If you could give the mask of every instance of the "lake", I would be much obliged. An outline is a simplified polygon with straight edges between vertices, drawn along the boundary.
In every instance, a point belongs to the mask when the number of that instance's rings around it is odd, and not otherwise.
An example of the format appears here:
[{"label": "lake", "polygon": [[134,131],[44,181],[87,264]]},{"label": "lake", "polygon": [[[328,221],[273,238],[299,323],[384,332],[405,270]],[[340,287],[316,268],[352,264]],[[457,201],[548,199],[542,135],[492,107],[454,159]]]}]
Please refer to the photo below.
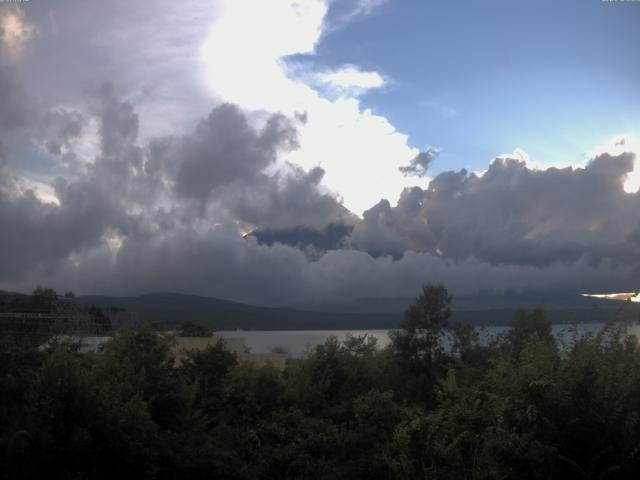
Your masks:
[{"label": "lake", "polygon": [[[252,353],[258,354],[271,353],[274,348],[281,347],[289,354],[295,356],[301,356],[305,354],[306,350],[320,344],[324,343],[329,337],[334,336],[343,341],[347,335],[362,336],[366,334],[377,339],[378,346],[382,348],[389,344],[388,330],[327,330],[305,331],[250,331],[234,330],[232,331],[219,331],[215,334],[225,338],[242,338]],[[487,342],[497,335],[508,330],[507,326],[486,326],[478,328],[481,342]],[[562,338],[568,338],[568,332],[571,326],[570,324],[553,324],[553,334]],[[604,323],[584,323],[578,325],[578,331],[583,332],[595,331],[602,327]],[[640,326],[634,324],[630,331],[640,337]]]}]

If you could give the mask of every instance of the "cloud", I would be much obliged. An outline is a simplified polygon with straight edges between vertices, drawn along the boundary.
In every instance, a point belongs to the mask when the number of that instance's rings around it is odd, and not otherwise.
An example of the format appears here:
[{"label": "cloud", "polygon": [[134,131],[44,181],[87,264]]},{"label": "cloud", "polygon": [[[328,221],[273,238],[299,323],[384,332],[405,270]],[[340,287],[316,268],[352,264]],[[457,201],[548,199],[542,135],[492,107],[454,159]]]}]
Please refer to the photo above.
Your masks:
[{"label": "cloud", "polygon": [[[427,188],[404,187],[396,204],[381,199],[360,218],[350,213],[322,183],[324,171],[320,166],[306,170],[280,159],[296,149],[302,119],[288,119],[278,114],[268,115],[259,126],[252,125],[249,114],[232,105],[217,106],[188,133],[147,139],[140,137],[141,120],[132,101],[120,98],[109,85],[94,90],[82,115],[67,111],[48,110],[28,118],[45,119],[27,122],[41,140],[51,136],[73,154],[74,139],[84,134],[76,123],[95,123],[98,137],[95,157],[76,172],[55,182],[56,203],[44,202],[12,168],[20,163],[20,150],[4,150],[0,176],[0,220],[6,233],[0,241],[0,288],[29,290],[37,282],[86,293],[138,294],[153,290],[175,290],[272,305],[319,301],[336,302],[362,297],[411,295],[423,281],[444,281],[458,294],[483,290],[530,289],[549,291],[632,290],[640,268],[640,196],[625,192],[623,186],[634,165],[632,153],[598,155],[582,168],[533,168],[522,154],[496,158],[482,175],[461,171],[444,171],[431,180]],[[54,159],[60,157],[55,144],[48,152]],[[243,234],[256,229],[260,234],[245,238]]]},{"label": "cloud", "polygon": [[316,74],[316,78],[319,83],[327,86],[330,90],[339,96],[358,96],[369,90],[379,88],[385,85],[385,81],[379,73],[372,71],[363,71],[354,66],[346,66],[336,70],[323,72]]},{"label": "cloud", "polygon": [[334,195],[323,189],[320,183],[324,175],[324,171],[320,167],[316,167],[307,172],[291,164],[288,171],[278,173],[271,177],[264,175],[244,191],[238,190],[224,194],[225,201],[237,219],[254,226],[276,228],[308,227],[321,229],[331,223],[340,223],[353,224],[357,218],[339,202]]},{"label": "cloud", "polygon": [[25,90],[19,83],[14,74],[7,68],[0,67],[0,135],[15,134],[15,131],[26,126],[31,114],[29,104]]},{"label": "cloud", "polygon": [[0,5],[0,51],[9,59],[13,61],[17,60],[22,54],[29,41],[32,39],[36,31],[34,26],[26,21],[24,10],[17,5],[9,3],[4,5]]},{"label": "cloud", "polygon": [[[30,62],[13,62],[0,69],[0,225],[0,288],[30,290],[37,282],[85,293],[139,294],[153,290],[183,291],[271,305],[380,296],[412,296],[423,282],[445,281],[456,294],[508,289],[559,291],[634,290],[640,269],[640,196],[625,187],[632,175],[636,145],[630,135],[605,146],[586,163],[559,168],[533,162],[522,150],[495,159],[483,174],[447,170],[430,179],[425,177],[437,151],[418,152],[387,118],[363,107],[359,96],[367,89],[383,85],[385,75],[350,65],[329,68],[319,64],[313,50],[331,27],[330,11],[336,4],[319,1],[270,3],[235,0],[209,8],[200,2],[179,3],[160,0],[142,4],[121,1],[66,4],[63,0],[52,6],[32,1],[28,19],[39,33],[28,40]],[[305,75],[297,75],[291,55],[305,53],[310,63]],[[350,3],[357,15],[369,14],[379,2]],[[310,78],[318,72],[325,74],[325,90]],[[326,86],[342,89],[340,95],[331,95]]]},{"label": "cloud", "polygon": [[202,62],[199,48],[205,40],[212,23],[220,14],[219,2],[156,0],[134,3],[127,0],[95,1],[58,0],[54,2],[32,1],[24,4],[23,10],[28,21],[38,32],[30,38],[28,45],[28,61],[11,64],[20,68],[23,87],[49,107],[79,110],[86,102],[86,92],[94,90],[104,83],[114,83],[116,92],[136,105],[139,116],[144,119],[139,133],[142,138],[185,132],[192,128],[194,120],[206,114],[215,103],[207,89],[205,67]]},{"label": "cloud", "polygon": [[385,252],[397,256],[407,250],[429,252],[456,261],[475,258],[493,265],[525,265],[544,267],[558,262],[570,264],[585,259],[595,264],[607,259],[613,262],[625,262],[638,248],[630,240],[631,233],[640,223],[640,195],[626,193],[623,186],[633,167],[634,155],[629,152],[615,156],[603,154],[593,159],[583,168],[550,168],[543,170],[528,167],[525,161],[517,158],[496,158],[483,175],[465,172],[443,172],[434,178],[427,189],[406,189],[396,207],[383,202],[365,213],[363,222],[354,229],[352,239],[354,246],[368,251]]},{"label": "cloud", "polygon": [[296,130],[282,115],[272,115],[262,130],[257,132],[250,126],[245,116],[237,107],[226,104],[214,109],[206,119],[200,122],[196,129],[195,134],[184,138],[171,154],[180,159],[175,180],[175,190],[177,194],[202,200],[207,199],[215,188],[241,179],[246,180],[259,176],[264,169],[275,162],[279,152],[297,147]]},{"label": "cloud", "polygon": [[[99,148],[93,161],[67,178],[58,178],[55,182],[55,203],[43,201],[20,175],[19,169],[11,172],[10,163],[20,163],[19,152],[9,158],[2,148],[0,220],[7,233],[0,243],[0,261],[4,266],[0,282],[18,282],[26,276],[30,279],[75,269],[83,270],[97,256],[105,261],[105,268],[111,269],[132,245],[154,245],[165,237],[170,239],[214,231],[219,227],[237,237],[241,228],[252,229],[267,225],[280,228],[302,225],[321,228],[329,223],[353,217],[332,195],[318,187],[324,171],[318,167],[307,172],[292,164],[288,170],[266,171],[276,160],[281,151],[296,147],[296,127],[281,115],[272,115],[259,130],[250,125],[245,114],[231,104],[217,107],[188,134],[157,138],[147,142],[139,137],[139,118],[131,102],[118,98],[111,87],[107,85],[94,91],[87,113],[95,117],[98,125]],[[48,147],[44,152],[58,158],[63,144],[67,149],[74,146],[66,140],[82,134],[77,117],[71,112],[48,111],[31,125],[38,133],[38,141]],[[61,143],[55,144],[45,141],[49,135]]]},{"label": "cloud", "polygon": [[[325,172],[322,184],[343,197],[344,205],[358,215],[383,196],[395,201],[402,188],[416,184],[426,186],[426,180],[407,179],[397,168],[408,163],[420,152],[409,145],[408,136],[399,132],[387,118],[361,106],[359,97],[364,91],[384,85],[384,76],[377,72],[365,71],[354,65],[327,68],[316,64],[314,53],[317,44],[330,27],[329,2],[319,0],[278,2],[277,8],[263,2],[246,0],[224,3],[223,12],[214,25],[203,50],[203,57],[209,69],[209,81],[212,91],[221,98],[250,111],[280,112],[288,116],[304,112],[307,122],[298,128],[299,147],[285,159],[308,170],[320,165]],[[363,14],[371,11],[377,2],[356,2],[347,10]],[[292,55],[305,54],[305,61],[291,59]],[[353,186],[353,178],[360,178],[358,189]],[[270,22],[262,21],[268,14]]]},{"label": "cloud", "polygon": [[374,258],[365,253],[352,250],[333,250],[313,261],[300,249],[280,244],[260,245],[252,238],[243,239],[235,232],[219,227],[197,233],[187,230],[172,230],[148,239],[132,237],[123,244],[114,259],[104,251],[95,251],[82,257],[77,265],[67,262],[52,275],[41,274],[40,280],[52,285],[84,291],[123,294],[141,293],[151,291],[178,291],[208,295],[265,305],[287,305],[326,301],[332,304],[359,298],[413,296],[422,283],[442,281],[457,295],[477,293],[479,286],[485,291],[503,292],[508,289],[520,291],[569,292],[591,291],[603,288],[621,289],[633,283],[637,272],[625,265],[612,265],[606,262],[596,268],[582,261],[571,264],[553,264],[544,269],[529,266],[507,265],[494,265],[471,258],[463,261],[451,262],[429,253],[408,252],[397,261],[387,257]]},{"label": "cloud", "polygon": [[315,92],[307,86],[288,79],[282,58],[296,54],[312,53],[323,31],[323,19],[327,11],[327,4],[321,0],[309,0],[301,2],[292,0],[270,3],[251,0],[229,0],[223,2],[222,13],[216,21],[202,49],[203,60],[208,67],[208,80],[216,95],[227,101],[251,110],[266,110],[291,115],[297,110],[302,111],[309,99],[315,96]]},{"label": "cloud", "polygon": [[380,7],[387,3],[387,0],[342,0],[340,1],[332,0],[329,2],[330,8],[327,17],[327,27],[330,31],[342,28],[360,18],[366,17],[379,11]]},{"label": "cloud", "polygon": [[85,182],[69,185],[61,183],[56,192],[61,204],[57,205],[41,201],[35,194],[33,190],[17,191],[15,182],[12,189],[3,188],[0,192],[0,222],[3,226],[3,234],[0,240],[0,262],[3,266],[2,281],[18,282],[24,278],[33,279],[39,275],[56,274],[67,263],[71,262],[73,255],[81,255],[84,250],[95,246],[100,240],[107,227],[120,224],[123,218],[115,200],[110,196],[110,192],[92,182]]},{"label": "cloud", "polygon": [[[640,152],[640,135],[628,132],[613,137],[603,144],[596,146],[589,150],[588,155],[594,157],[606,153],[617,155],[627,152]],[[636,155],[633,171],[629,173],[625,182],[624,187],[625,191],[629,193],[636,193],[640,188],[640,169],[638,157]]]},{"label": "cloud", "polygon": [[39,128],[39,138],[35,139],[47,153],[58,156],[63,156],[65,151],[69,151],[72,147],[73,141],[81,137],[86,119],[80,112],[62,109],[52,109],[44,113],[41,120],[42,124]]},{"label": "cloud", "polygon": [[[423,282],[445,281],[457,295],[484,290],[586,291],[606,289],[632,289],[640,267],[640,212],[638,195],[626,193],[622,186],[634,160],[631,154],[597,156],[583,168],[535,170],[518,158],[496,158],[482,176],[463,171],[439,173],[426,189],[415,187],[404,189],[396,206],[384,200],[365,212],[362,220],[349,214],[332,195],[321,188],[322,168],[306,171],[294,165],[270,173],[268,166],[277,162],[277,148],[295,146],[295,125],[277,115],[269,117],[262,128],[253,128],[239,108],[228,105],[217,107],[188,134],[154,139],[151,143],[139,138],[139,119],[134,107],[107,87],[95,91],[91,110],[99,122],[100,149],[94,161],[75,179],[59,180],[55,186],[59,205],[43,203],[32,191],[16,187],[5,161],[1,175],[0,220],[6,233],[0,240],[0,288],[29,289],[39,282],[84,293],[136,294],[156,290],[183,291],[270,305],[345,301],[363,297],[412,295]],[[307,235],[313,242],[261,241],[258,236],[243,238],[244,228],[275,232],[280,236]],[[193,161],[204,178],[202,189],[189,185],[194,178],[181,173]],[[333,231],[331,225],[344,225],[344,230]],[[227,164],[247,161],[245,166]]]},{"label": "cloud", "polygon": [[11,163],[11,153],[26,141],[30,133],[28,128],[33,122],[35,115],[31,100],[22,86],[14,72],[7,67],[0,66],[0,190],[4,184],[5,189],[9,184],[13,185],[12,189],[17,188],[16,181],[9,168]]},{"label": "cloud", "polygon": [[437,156],[439,155],[439,151],[430,147],[427,151],[421,152],[415,157],[412,160],[408,166],[399,167],[399,171],[403,173],[406,177],[411,175],[420,177],[424,176]]},{"label": "cloud", "polygon": [[[177,3],[169,0],[157,0],[136,4],[123,0],[96,3],[61,0],[52,4],[32,1],[27,8],[28,20],[39,31],[29,42],[29,61],[20,64],[22,88],[36,96],[46,109],[58,112],[75,113],[87,119],[80,136],[52,142],[50,137],[57,127],[50,126],[37,146],[41,151],[59,147],[67,169],[85,164],[98,153],[97,126],[85,110],[87,98],[81,92],[93,91],[106,82],[114,83],[113,91],[137,109],[139,138],[146,141],[155,137],[182,136],[193,129],[194,120],[207,115],[216,104],[232,103],[249,112],[249,124],[259,126],[269,114],[280,113],[292,118],[297,114],[306,115],[306,125],[297,125],[299,148],[278,161],[285,170],[288,161],[309,170],[319,166],[324,170],[323,185],[341,196],[346,207],[359,214],[383,196],[395,201],[402,188],[417,182],[404,176],[396,169],[418,155],[418,151],[409,145],[407,136],[397,131],[388,119],[362,107],[357,97],[367,87],[380,83],[381,73],[362,69],[355,65],[332,67],[317,64],[313,51],[329,27],[328,9],[336,8],[335,4],[320,0],[277,2],[276,6],[258,1],[217,1],[210,4],[192,0]],[[317,72],[354,77],[350,86],[339,96],[311,78]],[[311,59],[310,74],[305,79],[295,78],[292,56],[303,53]],[[369,2],[354,2],[344,6],[360,15],[372,13],[374,5]],[[39,167],[38,181],[49,181],[62,171],[59,165],[54,172]],[[349,180],[356,174],[364,179],[356,190]],[[426,181],[418,180],[419,185],[426,186]]]},{"label": "cloud", "polygon": [[386,0],[357,0],[355,7],[352,13],[352,16],[361,15],[369,15],[385,3],[388,1]]},{"label": "cloud", "polygon": [[424,191],[418,187],[404,189],[396,206],[392,207],[388,200],[382,200],[364,213],[363,220],[356,225],[348,241],[353,248],[367,252],[376,257],[389,255],[396,259],[402,257],[406,251],[425,252],[435,254],[437,249],[437,241],[426,220],[422,215],[424,196]]},{"label": "cloud", "polygon": [[320,185],[324,172],[319,166],[306,171],[296,165],[290,164],[276,166],[279,158],[298,146],[297,131],[300,122],[291,121],[279,114],[270,115],[260,130],[251,126],[246,115],[236,106],[225,104],[216,108],[198,124],[193,132],[184,136],[155,139],[149,146],[149,154],[144,167],[146,174],[161,179],[171,204],[180,203],[185,214],[212,219],[213,223],[225,220],[236,222],[245,230],[266,226],[280,228],[302,225],[321,228],[328,223],[354,217],[334,195]]}]

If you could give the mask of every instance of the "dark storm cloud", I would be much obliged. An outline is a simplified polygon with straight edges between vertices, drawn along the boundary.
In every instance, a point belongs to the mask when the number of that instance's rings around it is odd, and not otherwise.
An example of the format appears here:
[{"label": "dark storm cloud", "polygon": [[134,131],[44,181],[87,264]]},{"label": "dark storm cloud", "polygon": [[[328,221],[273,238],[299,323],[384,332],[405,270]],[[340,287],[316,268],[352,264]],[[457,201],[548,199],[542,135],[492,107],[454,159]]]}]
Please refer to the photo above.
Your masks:
[{"label": "dark storm cloud", "polygon": [[[2,281],[14,280],[41,275],[45,272],[55,272],[76,258],[81,258],[83,253],[102,243],[104,234],[110,229],[124,229],[128,222],[125,205],[125,198],[119,195],[119,188],[128,178],[128,173],[121,174],[116,182],[103,175],[104,154],[98,158],[85,174],[74,180],[56,179],[54,189],[60,205],[42,201],[31,187],[20,178],[21,152],[17,150],[9,154],[4,166],[0,171],[0,221],[3,233],[0,237],[0,260]],[[32,135],[40,141],[46,138],[55,143],[52,154],[58,154],[56,146],[61,148],[71,138],[80,134],[80,125],[76,118],[45,111],[37,114],[39,119],[31,123]]]},{"label": "dark storm cloud", "polygon": [[[71,141],[81,136],[86,119],[81,113],[73,111],[55,110],[49,110],[42,115],[39,138],[47,152],[52,155],[59,156],[63,154],[63,149],[69,150],[71,147]],[[66,158],[67,163],[72,159]]]},{"label": "dark storm cloud", "polygon": [[162,180],[165,171],[154,166],[149,154],[151,150],[148,145],[139,145],[139,118],[131,101],[119,99],[115,94],[113,86],[105,85],[95,91],[90,109],[97,118],[99,127],[100,149],[85,175],[77,181],[94,184],[98,188],[106,188],[121,204],[123,209],[130,211],[136,209],[144,212],[148,215],[155,211],[158,198],[167,190]]},{"label": "dark storm cloud", "polygon": [[[231,105],[216,106],[191,132],[145,138],[136,98],[108,86],[92,89],[84,104],[61,108],[44,103],[37,112],[17,76],[0,69],[0,125],[0,190],[0,288],[31,289],[37,282],[80,292],[132,294],[158,290],[178,290],[271,305],[323,299],[330,301],[373,296],[411,296],[423,281],[444,281],[457,293],[474,293],[478,288],[499,290],[509,289],[564,290],[633,289],[640,265],[640,196],[623,192],[622,184],[632,168],[632,155],[596,157],[585,168],[535,170],[515,159],[496,159],[483,176],[464,171],[439,173],[425,190],[418,187],[404,189],[396,206],[383,199],[358,219],[322,188],[323,168],[307,170],[283,162],[281,156],[297,147],[296,120],[273,115],[256,128],[246,113]],[[73,148],[86,139],[90,125],[98,126],[94,157],[54,182],[58,204],[44,202],[20,177],[31,150],[20,149],[18,139],[32,138],[52,159],[62,162],[79,155]],[[318,242],[260,242],[241,234],[256,228],[290,236],[301,232]],[[404,173],[424,175],[437,153],[429,150],[417,156]],[[335,224],[346,226],[336,242],[321,235]],[[317,248],[312,255],[297,246]]]},{"label": "dark storm cloud", "polygon": [[122,93],[144,107],[145,114],[149,114],[149,121],[146,127],[154,136],[160,129],[163,134],[192,124],[194,119],[206,114],[212,106],[208,103],[211,96],[203,79],[204,73],[198,46],[205,41],[220,8],[219,2],[203,2],[199,0],[147,0],[143,2],[132,2],[127,0],[92,1],[74,0],[25,1],[17,7],[24,13],[24,18],[35,30],[24,49],[23,55],[12,66],[21,76],[21,81],[28,92],[36,93],[42,101],[52,106],[78,104],[83,93],[107,82],[117,83]]},{"label": "dark storm cloud", "polygon": [[[89,286],[100,277],[116,283],[119,275],[150,279],[151,267],[135,275],[128,271],[130,257],[137,270],[144,259],[167,268],[174,264],[187,265],[192,252],[201,252],[208,268],[216,269],[222,258],[235,255],[228,250],[234,245],[240,257],[248,254],[239,243],[245,242],[237,231],[236,221],[252,227],[267,225],[323,225],[349,214],[335,199],[318,189],[323,172],[320,168],[306,172],[292,165],[286,173],[267,175],[263,170],[275,162],[279,151],[286,151],[296,147],[296,128],[281,115],[273,115],[259,131],[250,126],[243,112],[230,105],[219,106],[188,135],[156,139],[147,145],[140,145],[139,120],[132,102],[117,98],[112,87],[106,86],[97,90],[88,109],[97,120],[100,143],[94,161],[71,178],[55,180],[55,193],[60,205],[42,202],[32,190],[14,181],[6,160],[2,160],[2,196],[0,200],[0,222],[7,233],[0,241],[1,283],[31,281],[39,277],[73,275]],[[81,117],[47,112],[44,132],[38,131],[40,140],[50,134],[61,143],[56,146],[72,148],[68,140],[83,133],[76,121]],[[112,257],[102,271],[87,269],[96,258]],[[273,264],[268,250],[252,263],[256,266]],[[122,246],[114,258],[109,242],[110,237]],[[177,256],[168,265],[167,250]],[[55,156],[60,150],[52,147],[48,152]],[[296,259],[301,252],[296,251],[289,254]],[[253,273],[262,279],[266,271]],[[19,154],[11,162],[20,164]],[[219,230],[236,233],[222,235]],[[238,282],[244,276],[238,272]],[[183,250],[190,245],[194,250]]]},{"label": "dark storm cloud", "polygon": [[224,104],[215,109],[196,126],[194,133],[181,137],[155,139],[150,143],[144,169],[147,176],[163,177],[173,202],[186,217],[193,216],[199,219],[215,217],[219,221],[223,219],[240,222],[250,228],[267,226],[277,228],[300,226],[322,227],[333,221],[354,218],[334,197],[321,191],[319,184],[325,171],[318,167],[307,172],[294,165],[289,165],[271,174],[264,170],[275,165],[280,155],[297,148],[297,136],[295,124],[281,115],[271,115],[260,130],[251,126],[245,114],[234,105]]},{"label": "dark storm cloud", "polygon": [[399,171],[403,173],[406,176],[416,176],[420,177],[424,176],[437,156],[439,155],[439,151],[435,149],[429,149],[426,151],[421,152],[415,157],[414,157],[408,166],[399,167]]},{"label": "dark storm cloud", "polygon": [[7,153],[5,147],[0,140],[0,195],[5,195],[9,193],[13,190],[13,179],[9,170],[8,166],[8,162]]},{"label": "dark storm cloud", "polygon": [[456,260],[474,257],[492,264],[506,264],[544,266],[557,262],[572,263],[584,257],[595,263],[604,258],[616,259],[630,247],[627,237],[640,221],[640,196],[624,192],[623,182],[633,169],[633,154],[615,156],[603,155],[594,159],[584,168],[533,170],[521,161],[514,159],[495,159],[482,177],[465,171],[445,172],[435,177],[425,191],[417,187],[404,191],[396,208],[384,201],[366,212],[362,223],[353,230],[352,241],[355,247],[397,255],[406,250],[428,252]]},{"label": "dark storm cloud", "polygon": [[29,102],[25,91],[14,74],[8,68],[0,66],[0,136],[15,132],[18,129],[25,127],[31,114],[29,106]]},{"label": "dark storm cloud", "polygon": [[[144,184],[137,181],[133,174],[141,156],[138,148],[133,144],[136,136],[135,125],[130,116],[113,113],[119,109],[126,113],[128,105],[108,96],[99,97],[102,148],[95,162],[73,179],[57,178],[54,182],[54,190],[59,204],[42,201],[31,187],[20,178],[21,155],[29,155],[28,151],[15,151],[9,157],[1,174],[5,181],[0,184],[0,224],[5,232],[0,239],[0,260],[2,281],[36,276],[59,268],[82,257],[85,252],[101,245],[108,231],[128,231],[135,222],[135,217],[126,212],[133,203],[130,199]],[[32,135],[38,142],[50,138],[46,145],[56,144],[48,151],[56,156],[59,152],[57,147],[68,146],[68,140],[81,134],[80,120],[73,115],[46,111],[38,114],[39,121],[32,122]]]},{"label": "dark storm cloud", "polygon": [[121,159],[123,155],[128,154],[127,150],[133,146],[138,136],[139,130],[139,120],[138,116],[134,111],[133,105],[127,101],[120,101],[114,96],[113,86],[109,85],[105,85],[98,90],[97,95],[99,101],[98,108],[100,120],[100,128],[102,155],[106,161]]},{"label": "dark storm cloud", "polygon": [[353,224],[357,218],[332,196],[322,192],[320,185],[325,170],[317,166],[307,172],[296,166],[290,164],[288,170],[270,177],[263,175],[249,188],[228,193],[227,201],[237,218],[256,226],[276,228],[285,228],[301,226],[320,229],[334,222]]},{"label": "dark storm cloud", "polygon": [[405,297],[414,295],[422,283],[443,281],[457,294],[477,293],[478,289],[499,292],[509,289],[542,292],[567,292],[596,291],[603,288],[624,291],[638,276],[630,266],[613,265],[606,261],[596,269],[581,260],[572,264],[553,264],[543,269],[530,266],[504,265],[496,266],[474,259],[452,262],[430,254],[409,252],[396,261],[388,257],[373,258],[366,253],[352,250],[332,250],[313,261],[299,249],[284,245],[262,246],[252,239],[243,239],[232,229],[214,228],[204,231],[176,230],[147,239],[132,237],[123,245],[114,262],[104,251],[86,255],[78,268],[68,263],[48,277],[44,275],[39,278],[48,284],[123,295],[153,291],[182,291],[268,305],[278,305],[311,302],[332,302],[374,297]]},{"label": "dark storm cloud", "polygon": [[[482,177],[463,171],[441,173],[426,190],[416,187],[405,189],[395,207],[383,200],[357,219],[321,187],[322,168],[305,171],[292,165],[271,175],[264,171],[277,161],[278,152],[295,147],[295,125],[279,116],[271,117],[260,130],[250,126],[242,111],[227,105],[216,108],[190,135],[157,138],[146,144],[139,139],[139,120],[132,102],[118,98],[111,88],[98,89],[90,109],[99,126],[100,146],[94,162],[74,178],[56,181],[56,192],[60,205],[47,204],[12,179],[7,161],[1,172],[0,221],[6,234],[0,239],[1,287],[29,289],[38,282],[85,292],[129,294],[158,290],[175,290],[272,305],[300,302],[349,300],[358,297],[411,295],[422,282],[445,281],[456,293],[474,293],[480,287],[491,290],[520,289],[576,291],[629,288],[638,274],[640,243],[639,195],[625,193],[621,185],[632,166],[631,155],[597,157],[582,169],[533,170],[515,159],[496,159]],[[354,229],[336,244],[320,245],[312,256],[306,248],[243,237],[237,226],[293,232],[323,231],[334,221]]]},{"label": "dark storm cloud", "polygon": [[125,281],[125,288],[137,291],[160,290],[177,290],[191,292],[215,292],[219,297],[271,304],[280,304],[305,294],[308,281],[304,270],[307,265],[307,259],[301,251],[292,248],[277,246],[265,248],[258,246],[255,241],[243,239],[233,228],[212,228],[199,232],[189,229],[180,229],[148,239],[133,238],[126,242],[118,254],[113,276]]},{"label": "dark storm cloud", "polygon": [[2,267],[2,281],[18,281],[23,278],[36,276],[46,272],[55,272],[64,264],[70,262],[72,254],[81,254],[84,250],[95,246],[100,240],[106,228],[118,223],[117,219],[120,213],[108,196],[108,192],[101,192],[94,189],[88,190],[80,183],[59,188],[58,193],[61,199],[61,206],[43,202],[30,190],[13,195],[4,191],[0,193],[0,223],[3,233],[0,237],[0,263]]},{"label": "dark storm cloud", "polygon": [[418,187],[404,189],[396,206],[392,208],[388,201],[384,199],[370,209],[364,212],[362,222],[356,225],[350,239],[351,245],[355,248],[363,250],[377,256],[387,254],[396,258],[400,257],[408,250],[434,253],[437,241],[422,213],[424,196],[424,191]]},{"label": "dark storm cloud", "polygon": [[276,160],[279,151],[297,147],[296,131],[282,115],[273,115],[262,130],[258,132],[250,126],[245,116],[237,107],[226,104],[213,110],[210,115],[199,123],[194,134],[183,139],[172,154],[179,163],[175,176],[175,190],[178,195],[203,201],[208,200],[214,190],[218,187],[240,180],[250,180],[256,177],[268,166]]}]

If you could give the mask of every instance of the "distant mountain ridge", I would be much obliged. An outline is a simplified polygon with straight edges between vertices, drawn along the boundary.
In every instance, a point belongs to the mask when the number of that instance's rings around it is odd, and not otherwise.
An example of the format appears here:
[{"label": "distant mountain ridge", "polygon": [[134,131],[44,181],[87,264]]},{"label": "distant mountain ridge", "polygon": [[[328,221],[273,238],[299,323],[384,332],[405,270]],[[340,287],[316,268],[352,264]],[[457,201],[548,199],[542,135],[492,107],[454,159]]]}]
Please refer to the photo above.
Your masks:
[{"label": "distant mountain ridge", "polygon": [[138,322],[157,322],[166,328],[174,328],[184,321],[190,320],[202,323],[219,330],[237,329],[256,330],[292,330],[361,329],[380,329],[397,327],[401,318],[401,313],[384,312],[376,313],[344,312],[321,312],[282,308],[260,307],[216,298],[183,294],[158,292],[132,297],[82,296],[77,298],[84,305],[95,305],[105,309],[121,308],[130,313],[136,312]]},{"label": "distant mountain ridge", "polygon": [[[216,330],[341,330],[391,329],[399,327],[404,311],[415,299],[411,298],[380,298],[364,299],[338,304],[319,303],[277,308],[257,306],[212,297],[166,292],[156,292],[135,296],[118,297],[101,295],[88,295],[76,297],[82,306],[95,305],[107,311],[115,326],[151,322],[157,323],[161,328],[173,329],[186,320],[202,323]],[[499,295],[484,294],[469,296],[454,296],[452,304],[452,322],[465,322],[477,325],[508,325],[518,309],[543,308],[547,317],[554,323],[565,323],[575,319],[586,322],[605,321],[624,305],[623,315],[627,320],[637,321],[640,317],[640,303],[623,305],[621,301],[588,298],[575,294],[508,293]],[[0,291],[0,301],[4,298],[24,295],[19,293]]]},{"label": "distant mountain ridge", "polygon": [[[410,298],[368,299],[332,306],[320,304],[314,306],[300,305],[295,308],[276,308],[255,306],[216,298],[183,294],[158,292],[133,297],[79,296],[80,303],[94,304],[103,308],[123,308],[129,312],[137,312],[140,321],[155,321],[172,328],[187,320],[202,322],[215,329],[286,330],[384,329],[397,328],[403,316],[404,310],[415,300]],[[516,294],[462,296],[454,297],[452,304],[452,321],[484,325],[505,325],[509,323],[518,309],[543,308],[549,320],[555,323],[564,323],[576,319],[587,322],[604,321],[624,305],[621,301],[587,298],[577,294]],[[640,315],[640,304],[626,304],[622,315],[629,320],[637,320]]]}]

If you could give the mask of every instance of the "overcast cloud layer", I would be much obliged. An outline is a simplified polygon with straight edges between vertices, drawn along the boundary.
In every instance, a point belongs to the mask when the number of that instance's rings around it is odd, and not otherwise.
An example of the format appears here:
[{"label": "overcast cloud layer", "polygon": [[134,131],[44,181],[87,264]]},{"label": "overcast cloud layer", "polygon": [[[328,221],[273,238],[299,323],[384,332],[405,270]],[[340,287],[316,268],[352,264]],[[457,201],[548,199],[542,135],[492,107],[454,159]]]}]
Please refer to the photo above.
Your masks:
[{"label": "overcast cloud layer", "polygon": [[[384,76],[350,65],[328,71],[281,61],[282,56],[312,52],[322,35],[372,12],[381,2],[351,2],[330,25],[327,20],[332,4],[318,1],[284,3],[278,11],[284,37],[268,42],[238,40],[251,28],[266,28],[256,19],[248,20],[245,2],[180,4],[154,0],[158,13],[151,22],[141,6],[127,2],[59,2],[31,2],[25,7],[0,4],[0,289],[29,291],[38,283],[81,293],[136,294],[159,290],[195,293],[261,304],[280,305],[322,301],[335,302],[373,296],[412,296],[423,282],[443,281],[457,294],[507,289],[566,292],[636,290],[640,276],[640,195],[628,188],[637,140],[631,135],[600,148],[586,165],[536,168],[521,151],[494,159],[484,172],[446,171],[429,180],[429,169],[439,153],[434,148],[420,152],[385,118],[362,109],[358,98],[365,90],[384,86]],[[331,251],[309,242],[293,243],[287,234],[295,228],[331,232],[331,225],[347,225]],[[263,244],[249,232],[267,229],[282,241]],[[90,19],[98,15],[102,20],[98,32]],[[272,82],[262,92],[260,82]]]}]

